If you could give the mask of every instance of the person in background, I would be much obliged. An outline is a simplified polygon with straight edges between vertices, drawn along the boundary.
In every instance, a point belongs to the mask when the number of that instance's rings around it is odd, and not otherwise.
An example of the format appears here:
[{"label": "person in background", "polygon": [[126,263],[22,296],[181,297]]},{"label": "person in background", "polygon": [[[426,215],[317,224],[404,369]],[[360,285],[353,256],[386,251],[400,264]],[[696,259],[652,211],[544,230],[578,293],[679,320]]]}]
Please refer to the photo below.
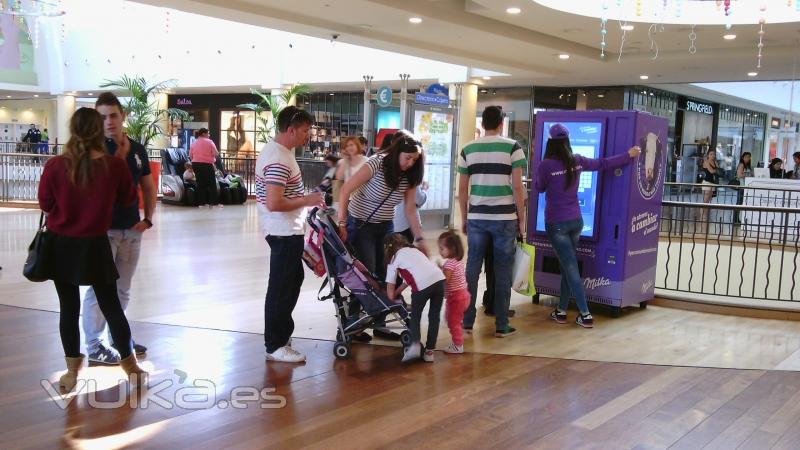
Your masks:
[{"label": "person in background", "polygon": [[796,180],[800,180],[800,152],[795,152],[793,155],[794,168],[790,173],[789,179],[790,178]]},{"label": "person in background", "polygon": [[719,169],[716,158],[716,151],[713,149],[707,149],[705,157],[702,166],[703,182],[702,180],[703,203],[710,203],[712,198],[716,193],[716,187],[719,183]]},{"label": "person in background", "polygon": [[294,148],[305,145],[308,141],[310,128],[314,118],[306,111],[293,106],[287,106],[277,115],[277,136],[264,146],[256,161],[256,193],[257,205],[262,231],[270,248],[268,285],[264,305],[264,337],[267,361],[300,363],[307,357],[292,347],[291,339],[294,329],[292,314],[298,300],[304,277],[302,258],[304,247],[305,220],[307,216],[307,208],[324,205],[324,195],[320,192],[306,193],[300,169],[295,158]]},{"label": "person in background", "polygon": [[525,154],[518,142],[503,136],[505,114],[500,106],[487,106],[482,113],[482,125],[485,130],[485,136],[469,143],[461,150],[458,161],[459,187],[459,199],[464,231],[468,239],[467,279],[470,296],[470,305],[465,314],[463,326],[467,332],[471,332],[476,316],[476,305],[478,281],[489,243],[493,246],[494,260],[493,268],[495,284],[495,337],[502,338],[515,334],[517,330],[510,326],[508,316],[512,282],[511,274],[516,238],[521,232],[524,236],[525,189],[522,182],[522,174],[527,164]]},{"label": "person in background", "polygon": [[[119,273],[117,288],[119,300],[124,311],[129,303],[132,280],[137,268],[140,255],[141,243],[144,233],[152,227],[157,198],[157,190],[150,168],[147,152],[144,146],[125,135],[123,125],[126,116],[118,98],[112,92],[104,92],[98,96],[95,108],[103,119],[106,152],[126,162],[135,188],[141,187],[144,211],[144,219],[140,216],[138,198],[132,206],[114,205],[111,226],[108,235],[116,268]],[[94,289],[90,288],[86,293],[83,303],[83,326],[90,363],[113,365],[120,363],[120,355],[114,349],[117,345],[116,341],[106,346],[106,322],[101,312]],[[148,351],[144,345],[132,341],[134,350],[137,355],[143,355]]]},{"label": "person in background", "polygon": [[54,282],[60,305],[59,329],[67,367],[67,372],[59,378],[59,387],[62,394],[70,392],[75,388],[85,355],[80,352],[80,338],[79,321],[81,305],[79,286],[90,285],[102,315],[107,321],[121,358],[121,366],[134,384],[146,384],[146,373],[138,365],[132,347],[130,327],[119,299],[116,281],[119,276],[107,234],[111,226],[115,204],[130,206],[135,204],[137,194],[132,182],[131,174],[124,160],[108,154],[105,148],[103,129],[103,120],[98,112],[89,108],[80,108],[73,115],[69,122],[70,136],[63,154],[50,159],[45,165],[38,191],[38,201],[43,212],[47,213],[48,245],[49,251],[43,264],[46,277]]},{"label": "person in background", "polygon": [[769,166],[770,178],[776,179],[780,179],[784,178],[783,161],[779,158],[774,158],[771,162]]},{"label": "person in background", "polygon": [[48,129],[44,128],[41,134],[41,149],[40,153],[44,154],[48,154],[49,136]]},{"label": "person in background", "polygon": [[325,204],[331,207],[333,203],[332,190],[332,186],[334,181],[338,163],[340,158],[331,154],[329,154],[324,157],[324,162],[327,168],[319,187],[320,190],[325,193]]},{"label": "person in background", "polygon": [[[404,235],[410,242],[414,240],[413,232],[406,215],[405,203],[405,199],[395,207],[393,223],[394,233],[398,233]],[[415,203],[417,211],[416,214],[421,224],[421,219],[419,209],[426,203],[427,197],[427,192],[429,188],[429,184],[424,180],[416,189]]]},{"label": "person in background", "polygon": [[[738,163],[736,173],[736,180],[730,184],[741,186],[743,186],[745,179],[753,176],[753,172],[751,164],[752,162],[752,156],[750,152],[743,152]],[[739,205],[743,204],[744,194],[744,190],[738,187],[737,192],[737,200],[736,204]],[[739,223],[739,211],[735,211],[734,218],[735,223]]]},{"label": "person in background", "polygon": [[343,185],[355,175],[368,159],[364,154],[364,147],[356,136],[347,136],[342,142],[342,157],[337,164],[337,166],[333,180],[332,187],[333,206],[336,210],[341,201],[341,189]]},{"label": "person in background", "polygon": [[185,162],[185,169],[182,177],[184,182],[188,184],[196,184],[196,175],[193,169],[192,162]]},{"label": "person in background", "polygon": [[209,129],[202,128],[195,133],[197,138],[190,148],[190,158],[196,177],[198,203],[200,207],[206,205],[210,208],[218,203],[217,183],[215,171],[215,166],[219,153],[215,144],[209,137]]},{"label": "person in background", "polygon": [[[387,236],[392,234],[396,206],[405,199],[405,213],[413,235],[415,244],[419,246],[423,253],[427,254],[423,233],[415,201],[417,188],[422,182],[424,174],[424,152],[421,143],[408,132],[400,132],[385,151],[377,154],[369,159],[342,187],[340,195],[340,207],[338,211],[338,224],[340,237],[353,247],[357,257],[369,271],[384,279],[386,270],[384,247],[384,242]],[[397,340],[400,336],[383,327],[380,323],[375,323],[373,336],[388,339]]]},{"label": "person in background", "polygon": [[[402,234],[393,234],[387,237],[386,248],[386,259],[389,263],[386,272],[387,293],[390,299],[396,298],[406,287],[410,287],[412,292],[410,326],[412,340],[401,361],[406,362],[422,357],[425,362],[434,362],[434,356],[438,335],[441,311],[445,289],[445,276],[436,264],[430,261],[425,254],[415,247]],[[421,345],[421,319],[423,311],[429,301],[428,326],[427,337],[425,345]],[[405,282],[396,289],[396,280],[399,275]]]},{"label": "person in background", "polygon": [[540,193],[545,193],[546,200],[545,217],[545,229],[553,248],[557,255],[562,273],[559,305],[550,313],[550,318],[560,324],[565,324],[567,319],[566,313],[570,299],[570,293],[574,296],[580,313],[576,318],[576,323],[585,328],[593,328],[593,318],[588,308],[583,280],[579,272],[577,257],[577,245],[584,226],[577,194],[581,172],[605,170],[623,166],[628,164],[642,152],[638,146],[631,147],[626,153],[603,159],[591,159],[573,153],[569,139],[569,131],[563,124],[555,124],[550,128],[544,158],[538,168],[534,188]]}]

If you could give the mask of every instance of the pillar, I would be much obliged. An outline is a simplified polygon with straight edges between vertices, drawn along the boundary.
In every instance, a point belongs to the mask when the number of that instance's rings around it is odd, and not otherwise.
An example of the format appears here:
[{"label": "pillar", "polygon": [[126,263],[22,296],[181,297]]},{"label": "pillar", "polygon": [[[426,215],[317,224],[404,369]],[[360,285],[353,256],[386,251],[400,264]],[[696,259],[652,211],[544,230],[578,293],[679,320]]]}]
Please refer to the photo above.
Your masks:
[{"label": "pillar", "polygon": [[[408,108],[409,104],[408,97],[408,81],[410,77],[410,74],[400,74],[401,81],[400,100],[400,129],[408,129]],[[380,145],[382,143],[376,143],[376,145]]]},{"label": "pillar", "polygon": [[50,143],[56,144],[55,139],[57,139],[58,144],[66,144],[70,136],[69,127],[69,122],[76,109],[76,100],[74,96],[70,95],[59,95],[56,99],[56,118],[52,121],[50,133]]},{"label": "pillar", "polygon": [[364,82],[364,94],[363,117],[363,136],[368,140],[368,146],[373,144],[374,139],[372,127],[371,108],[371,82],[374,76],[368,75],[363,76]]},{"label": "pillar", "polygon": [[458,159],[461,149],[475,138],[475,126],[477,114],[478,85],[469,83],[451,84],[450,89],[451,95],[455,92],[455,97],[457,109],[457,122],[458,126],[456,140],[456,145],[453,149],[452,154],[451,182],[452,190],[451,204],[453,205],[449,226],[456,229],[460,230],[462,226],[461,217],[461,212],[458,205],[458,196],[461,194],[458,191],[458,177],[456,171]]},{"label": "pillar", "polygon": [[[156,135],[149,145],[150,148],[163,149],[169,147],[169,137],[167,134],[169,131],[169,118],[165,112],[158,118],[158,123],[162,130],[162,134]],[[166,111],[168,108],[168,94],[163,92],[158,94],[157,95],[156,100],[157,108],[162,111]]]}]

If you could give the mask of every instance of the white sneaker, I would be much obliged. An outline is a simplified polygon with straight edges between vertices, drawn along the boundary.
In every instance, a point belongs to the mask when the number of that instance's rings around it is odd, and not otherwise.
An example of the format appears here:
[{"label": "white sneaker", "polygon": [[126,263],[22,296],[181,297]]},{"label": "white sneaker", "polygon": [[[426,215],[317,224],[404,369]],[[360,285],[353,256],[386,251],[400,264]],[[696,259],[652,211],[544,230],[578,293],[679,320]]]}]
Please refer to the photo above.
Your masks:
[{"label": "white sneaker", "polygon": [[434,363],[434,351],[429,349],[426,349],[422,356],[423,361],[432,363],[433,361]]},{"label": "white sneaker", "polygon": [[271,353],[266,353],[266,359],[270,361],[297,363],[302,362],[306,360],[306,356],[303,354],[287,346],[284,346]]},{"label": "white sneaker", "polygon": [[451,342],[444,350],[445,353],[452,354],[462,354],[464,353],[464,349],[463,345],[456,345],[455,343]]},{"label": "white sneaker", "polygon": [[421,354],[421,344],[418,342],[413,342],[410,346],[406,348],[401,362],[407,362],[415,360],[420,358]]}]

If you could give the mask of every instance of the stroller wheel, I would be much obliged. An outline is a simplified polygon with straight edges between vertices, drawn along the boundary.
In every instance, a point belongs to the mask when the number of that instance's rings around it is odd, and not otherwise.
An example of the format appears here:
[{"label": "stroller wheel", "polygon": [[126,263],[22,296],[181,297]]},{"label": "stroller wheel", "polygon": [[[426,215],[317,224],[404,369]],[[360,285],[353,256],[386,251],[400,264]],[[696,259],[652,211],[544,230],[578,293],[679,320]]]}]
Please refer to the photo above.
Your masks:
[{"label": "stroller wheel", "polygon": [[410,331],[406,330],[400,334],[400,341],[403,347],[407,347],[411,344],[412,340],[411,336]]},{"label": "stroller wheel", "polygon": [[338,359],[344,359],[349,358],[350,354],[350,347],[346,343],[340,342],[334,344],[333,350],[334,356]]}]

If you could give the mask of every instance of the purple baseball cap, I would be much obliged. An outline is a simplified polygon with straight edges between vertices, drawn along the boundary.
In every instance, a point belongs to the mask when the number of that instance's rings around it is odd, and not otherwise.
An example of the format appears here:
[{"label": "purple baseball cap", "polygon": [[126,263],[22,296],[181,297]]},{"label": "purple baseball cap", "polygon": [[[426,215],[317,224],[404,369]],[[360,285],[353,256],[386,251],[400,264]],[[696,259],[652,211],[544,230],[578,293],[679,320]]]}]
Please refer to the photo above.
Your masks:
[{"label": "purple baseball cap", "polygon": [[556,123],[550,127],[549,132],[550,138],[554,139],[569,138],[569,131],[567,127],[560,123]]}]

